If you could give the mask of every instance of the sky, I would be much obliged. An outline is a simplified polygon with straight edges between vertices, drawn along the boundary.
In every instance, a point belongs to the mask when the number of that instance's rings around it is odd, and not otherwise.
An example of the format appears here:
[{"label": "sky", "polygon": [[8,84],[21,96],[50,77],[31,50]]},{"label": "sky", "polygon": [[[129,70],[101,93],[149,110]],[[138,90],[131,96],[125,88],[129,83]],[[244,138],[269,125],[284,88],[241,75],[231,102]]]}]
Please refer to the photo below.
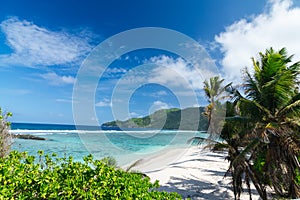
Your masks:
[{"label": "sky", "polygon": [[[21,1],[0,1],[0,105],[2,109],[13,113],[12,122],[71,124],[77,123],[86,124],[101,123],[118,119],[123,120],[133,117],[142,117],[157,110],[176,107],[181,108],[206,105],[207,101],[202,90],[204,79],[214,75],[220,75],[227,83],[232,82],[238,84],[242,82],[242,72],[245,67],[251,68],[251,57],[258,58],[259,53],[272,46],[276,51],[286,46],[289,54],[294,54],[294,61],[300,61],[300,0],[246,0],[242,1],[226,0],[192,0],[188,1],[170,0],[160,1],[156,0],[148,1],[134,0],[130,1],[62,0],[43,1],[33,0]],[[193,42],[193,46],[183,46],[184,51],[171,46],[181,37]],[[162,48],[149,47],[156,41],[160,41]],[[135,44],[139,47],[131,49]],[[195,46],[199,47],[196,51]]]}]

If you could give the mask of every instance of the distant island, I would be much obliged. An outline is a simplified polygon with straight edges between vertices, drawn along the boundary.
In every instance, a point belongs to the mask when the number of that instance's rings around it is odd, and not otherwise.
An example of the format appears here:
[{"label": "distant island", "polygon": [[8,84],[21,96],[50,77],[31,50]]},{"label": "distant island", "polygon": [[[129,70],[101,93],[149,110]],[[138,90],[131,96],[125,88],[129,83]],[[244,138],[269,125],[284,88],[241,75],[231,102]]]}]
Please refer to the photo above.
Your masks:
[{"label": "distant island", "polygon": [[189,107],[191,108],[179,109],[180,108],[162,109],[157,111],[147,116],[139,118],[132,118],[125,121],[120,121],[120,120],[103,123],[100,127],[117,127],[122,129],[131,128],[144,128],[155,129],[160,128],[158,129],[173,130],[191,130],[206,131],[208,127],[208,122],[207,117],[203,115],[205,107]]}]

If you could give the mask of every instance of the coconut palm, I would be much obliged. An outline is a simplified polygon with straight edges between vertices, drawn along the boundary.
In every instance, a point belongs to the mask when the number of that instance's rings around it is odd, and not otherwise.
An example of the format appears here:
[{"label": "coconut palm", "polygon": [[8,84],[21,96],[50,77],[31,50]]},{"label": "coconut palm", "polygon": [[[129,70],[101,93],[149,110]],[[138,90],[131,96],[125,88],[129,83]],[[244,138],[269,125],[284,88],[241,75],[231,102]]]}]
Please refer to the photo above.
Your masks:
[{"label": "coconut palm", "polygon": [[244,177],[247,184],[251,179],[260,195],[263,199],[267,199],[266,190],[269,186],[279,197],[288,197],[295,198],[300,197],[300,189],[298,176],[300,169],[298,158],[300,154],[300,139],[299,135],[300,115],[300,95],[298,91],[298,78],[300,66],[299,62],[289,65],[293,56],[287,56],[287,52],[284,48],[277,52],[270,48],[264,54],[260,52],[260,62],[253,59],[254,71],[252,76],[247,69],[245,72],[245,83],[244,85],[245,97],[240,94],[237,90],[232,90],[235,96],[236,111],[240,118],[246,121],[247,128],[239,132],[240,147],[236,150],[234,158],[231,158],[230,171],[236,182],[233,181],[236,198],[239,198],[241,190],[242,178]]},{"label": "coconut palm", "polygon": [[219,135],[220,131],[218,128],[220,127],[221,120],[219,116],[221,116],[226,113],[225,112],[224,108],[224,104],[221,103],[221,100],[225,97],[225,93],[226,89],[230,86],[230,84],[223,86],[224,79],[222,79],[218,76],[217,76],[209,78],[211,79],[207,80],[204,81],[204,91],[208,99],[209,104],[206,108],[204,114],[205,115],[207,116],[208,120],[209,127],[208,132],[210,134],[211,138],[214,138]]}]

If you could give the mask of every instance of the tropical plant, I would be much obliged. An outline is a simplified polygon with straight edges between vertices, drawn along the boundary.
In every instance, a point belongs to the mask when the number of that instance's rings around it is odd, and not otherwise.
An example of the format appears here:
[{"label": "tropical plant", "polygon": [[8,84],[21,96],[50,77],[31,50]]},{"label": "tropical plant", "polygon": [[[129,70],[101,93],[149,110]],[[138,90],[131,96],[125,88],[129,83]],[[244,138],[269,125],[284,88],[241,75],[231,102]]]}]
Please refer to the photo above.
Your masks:
[{"label": "tropical plant", "polygon": [[55,154],[51,155],[44,155],[42,151],[39,151],[39,158],[37,161],[34,156],[30,156],[25,152],[12,151],[8,156],[0,159],[0,199],[90,199],[163,199],[181,199],[180,195],[176,193],[170,193],[157,191],[158,181],[151,183],[148,178],[136,173],[129,173],[122,170],[107,165],[101,161],[93,159],[91,155],[84,158],[84,162],[74,162],[72,158],[58,158]]},{"label": "tropical plant", "polygon": [[109,166],[113,167],[117,167],[117,161],[114,157],[108,156],[109,157],[105,157],[100,160],[100,161]]},{"label": "tropical plant", "polygon": [[211,138],[216,138],[216,136],[219,136],[221,129],[222,118],[225,114],[224,103],[220,102],[227,96],[225,95],[226,89],[232,84],[228,84],[224,86],[223,85],[224,79],[220,79],[219,75],[218,76],[212,77],[208,80],[204,80],[204,91],[207,97],[209,104],[206,108],[204,114],[205,115],[207,116],[209,125],[208,132],[209,133]]},{"label": "tropical plant", "polygon": [[10,126],[10,122],[8,122],[8,118],[12,116],[12,112],[11,114],[10,112],[4,113],[1,108],[0,109],[0,157],[2,158],[6,156],[10,151],[12,143],[12,135],[9,131]]},{"label": "tropical plant", "polygon": [[230,105],[234,108],[228,117],[221,136],[227,141],[229,147],[229,158],[230,164],[229,171],[233,178],[233,185],[236,199],[239,199],[242,189],[242,178],[250,187],[250,180],[252,181],[262,199],[267,199],[267,188],[270,188],[277,196],[287,198],[300,198],[300,187],[298,179],[299,175],[300,167],[298,159],[300,154],[300,136],[299,131],[300,119],[300,94],[298,90],[299,83],[298,78],[300,66],[299,62],[289,65],[293,56],[288,56],[285,47],[277,52],[270,48],[264,53],[260,53],[260,61],[253,60],[254,72],[252,75],[246,68],[245,73],[244,96],[237,90],[231,87],[231,93],[234,97]]}]

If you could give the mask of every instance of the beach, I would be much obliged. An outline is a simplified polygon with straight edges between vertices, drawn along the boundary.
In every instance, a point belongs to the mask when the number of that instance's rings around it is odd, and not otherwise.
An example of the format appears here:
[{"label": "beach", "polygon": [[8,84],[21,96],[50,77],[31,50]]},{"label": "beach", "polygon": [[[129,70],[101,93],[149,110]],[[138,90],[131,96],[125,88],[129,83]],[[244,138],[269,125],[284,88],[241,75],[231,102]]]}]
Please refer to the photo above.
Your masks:
[{"label": "beach", "polygon": [[[229,199],[234,199],[234,195],[231,186],[231,177],[223,178],[228,168],[229,164],[227,160],[225,160],[226,153],[216,153],[203,149],[201,146],[195,147],[167,149],[165,152],[160,152],[156,155],[145,158],[138,163],[132,170],[136,170],[146,174],[146,175],[150,177],[151,181],[159,180],[160,187],[159,190],[170,192],[176,192],[182,195],[183,198],[199,199],[214,199],[218,200]],[[251,191],[253,192],[252,199],[259,199],[259,196],[252,185]],[[242,194],[241,199],[249,199],[249,195],[247,193],[245,188],[245,193]]]},{"label": "beach", "polygon": [[[75,130],[69,130],[71,127],[52,127],[55,125],[47,125],[46,130],[41,130],[41,125],[29,124],[26,130],[17,129],[13,132],[33,135],[47,138],[47,140],[37,140],[33,143],[29,140],[16,139],[13,148],[20,151],[28,151],[31,155],[35,155],[38,150],[42,147],[46,154],[54,152],[61,156],[71,156],[77,161],[82,161],[82,158],[92,152],[96,156],[99,151],[99,157],[105,157],[107,152],[113,153],[114,157],[118,158],[118,164],[124,169],[128,168],[136,159],[143,158],[130,170],[135,170],[143,173],[150,177],[151,181],[159,180],[160,190],[171,192],[176,192],[182,195],[183,198],[191,197],[191,199],[234,199],[233,192],[231,186],[231,177],[223,178],[229,164],[225,158],[227,153],[214,153],[208,150],[203,149],[204,145],[194,146],[182,145],[181,141],[185,141],[189,138],[191,138],[193,133],[184,132],[164,131],[150,138],[142,138],[132,137],[124,132],[118,131],[106,131],[92,133],[88,132],[80,137]],[[119,154],[110,147],[122,147],[119,151],[123,149],[133,149],[134,151],[130,154]],[[166,149],[161,149],[168,141],[172,140],[176,136],[178,139],[176,145],[166,145]],[[151,149],[154,153],[150,154],[145,145],[145,141],[152,146],[161,148]],[[252,199],[259,199],[252,185],[253,194]],[[240,199],[250,199],[245,192]],[[85,147],[94,148],[98,151],[87,151]],[[126,165],[122,166],[121,159],[126,160]],[[83,142],[90,145],[84,147]],[[107,143],[107,137],[111,143]],[[152,134],[152,132],[147,132],[147,134]]]}]

